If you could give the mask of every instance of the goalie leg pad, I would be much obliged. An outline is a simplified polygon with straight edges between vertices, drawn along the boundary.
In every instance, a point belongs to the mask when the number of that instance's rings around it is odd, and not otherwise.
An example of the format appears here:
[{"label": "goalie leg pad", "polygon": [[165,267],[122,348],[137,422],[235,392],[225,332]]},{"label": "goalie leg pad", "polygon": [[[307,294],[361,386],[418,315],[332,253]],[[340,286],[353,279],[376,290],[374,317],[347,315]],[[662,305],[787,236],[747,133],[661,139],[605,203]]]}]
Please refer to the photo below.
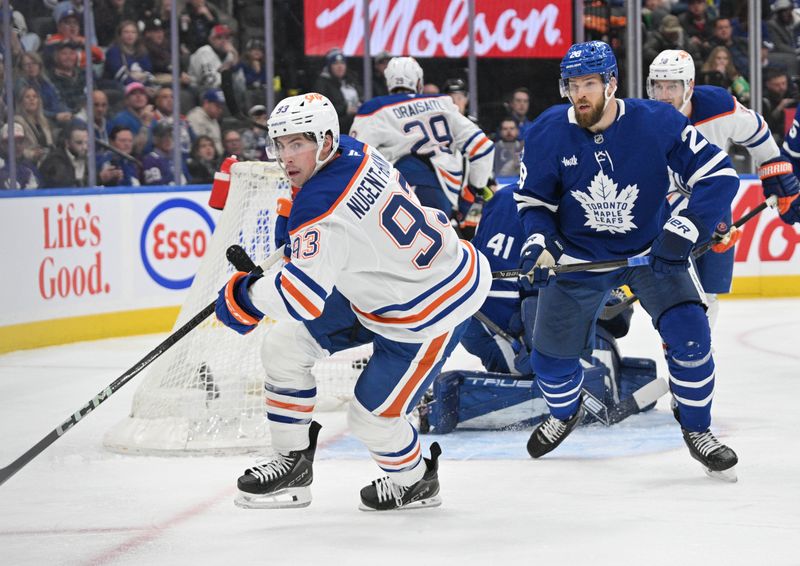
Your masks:
[{"label": "goalie leg pad", "polygon": [[579,407],[581,398],[581,390],[583,383],[583,371],[579,358],[556,358],[540,352],[534,348],[532,355],[532,365],[540,389],[553,417],[562,421],[567,421],[575,414]]},{"label": "goalie leg pad", "polygon": [[515,373],[514,361],[516,354],[511,344],[499,336],[492,333],[477,319],[471,318],[467,329],[461,339],[461,343],[468,352],[480,358],[482,364],[487,371],[499,373]]},{"label": "goalie leg pad", "polygon": [[679,419],[682,427],[688,431],[701,432],[708,430],[711,420],[710,413],[714,389],[715,367],[711,349],[711,343],[709,323],[702,306],[697,303],[683,303],[667,310],[658,320],[658,328],[666,348],[666,359],[670,375],[670,388],[678,406]]}]

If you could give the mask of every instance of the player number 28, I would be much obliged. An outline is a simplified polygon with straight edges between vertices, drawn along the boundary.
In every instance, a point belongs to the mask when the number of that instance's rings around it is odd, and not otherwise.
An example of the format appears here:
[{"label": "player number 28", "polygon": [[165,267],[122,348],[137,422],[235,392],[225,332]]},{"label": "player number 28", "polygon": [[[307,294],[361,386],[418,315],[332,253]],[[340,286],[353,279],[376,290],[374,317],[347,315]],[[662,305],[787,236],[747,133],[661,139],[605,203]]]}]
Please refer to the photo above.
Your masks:
[{"label": "player number 28", "polygon": [[[423,243],[422,249],[417,253],[412,262],[418,269],[425,269],[429,267],[442,248],[443,240],[442,234],[436,227],[429,224],[424,212],[414,203],[400,193],[395,193],[381,212],[380,222],[383,229],[400,248],[407,248],[417,243]],[[418,241],[421,236],[422,240]]]}]

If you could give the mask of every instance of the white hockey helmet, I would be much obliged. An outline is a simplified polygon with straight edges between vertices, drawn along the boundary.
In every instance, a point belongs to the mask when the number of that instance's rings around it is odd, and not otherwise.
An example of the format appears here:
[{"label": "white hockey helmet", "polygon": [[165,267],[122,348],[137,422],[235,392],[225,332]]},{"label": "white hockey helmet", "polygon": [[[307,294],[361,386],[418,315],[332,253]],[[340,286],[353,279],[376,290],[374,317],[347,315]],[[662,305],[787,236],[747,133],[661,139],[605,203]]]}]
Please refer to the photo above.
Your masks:
[{"label": "white hockey helmet", "polygon": [[412,57],[394,57],[389,62],[384,72],[385,77],[388,89],[390,93],[397,88],[407,89],[416,93],[421,93],[423,85],[423,70],[417,61]]},{"label": "white hockey helmet", "polygon": [[[268,131],[270,139],[274,146],[276,138],[293,134],[309,134],[314,136],[318,146],[317,151],[315,172],[334,156],[339,145],[340,129],[338,115],[331,101],[326,97],[317,93],[309,93],[285,98],[276,105],[268,120]],[[329,131],[332,136],[332,150],[326,159],[320,161],[320,155],[323,149],[324,138]],[[280,157],[277,162],[283,167]]]},{"label": "white hockey helmet", "polygon": [[695,74],[695,64],[690,54],[682,50],[665,50],[658,54],[650,65],[647,81],[647,93],[649,98],[655,99],[654,88],[654,82],[662,80],[682,81],[684,86],[683,97],[683,104],[679,110],[682,112],[691,97]]}]

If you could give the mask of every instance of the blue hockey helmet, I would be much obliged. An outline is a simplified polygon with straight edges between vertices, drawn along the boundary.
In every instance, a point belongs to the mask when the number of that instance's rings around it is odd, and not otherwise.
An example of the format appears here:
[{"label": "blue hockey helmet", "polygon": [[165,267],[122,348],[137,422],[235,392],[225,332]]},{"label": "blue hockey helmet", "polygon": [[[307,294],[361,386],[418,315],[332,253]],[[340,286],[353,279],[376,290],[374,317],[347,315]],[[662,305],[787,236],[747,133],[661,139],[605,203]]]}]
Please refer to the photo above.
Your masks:
[{"label": "blue hockey helmet", "polygon": [[591,41],[571,45],[561,62],[560,67],[561,75],[560,88],[562,97],[568,97],[568,79],[593,74],[600,74],[606,85],[612,77],[618,77],[618,72],[616,59],[610,46],[602,41]]}]

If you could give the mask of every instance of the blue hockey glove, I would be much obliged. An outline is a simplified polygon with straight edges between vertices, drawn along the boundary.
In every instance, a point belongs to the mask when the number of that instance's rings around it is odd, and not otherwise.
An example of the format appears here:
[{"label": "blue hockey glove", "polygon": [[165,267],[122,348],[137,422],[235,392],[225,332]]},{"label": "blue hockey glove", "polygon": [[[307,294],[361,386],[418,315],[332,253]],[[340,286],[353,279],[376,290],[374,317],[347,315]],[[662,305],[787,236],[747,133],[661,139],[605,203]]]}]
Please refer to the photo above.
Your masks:
[{"label": "blue hockey glove", "polygon": [[651,266],[657,277],[661,277],[688,270],[690,255],[695,244],[700,238],[701,224],[688,216],[684,216],[684,211],[678,216],[673,216],[666,222],[662,231],[656,238],[651,247],[651,255],[653,259]]},{"label": "blue hockey glove", "polygon": [[758,169],[758,174],[762,182],[765,198],[775,195],[778,199],[777,208],[782,220],[788,225],[800,221],[800,204],[797,200],[800,193],[800,183],[794,173],[792,164],[783,157],[776,157],[763,163]]},{"label": "blue hockey glove", "polygon": [[800,199],[797,194],[795,197],[786,211],[786,212],[780,214],[780,218],[787,224],[791,225],[793,224],[800,223]]},{"label": "blue hockey glove", "polygon": [[253,305],[248,295],[248,289],[256,281],[261,278],[262,274],[249,274],[245,272],[236,272],[227,283],[219,292],[215,307],[216,315],[220,322],[239,333],[244,335],[252,331],[265,315]]},{"label": "blue hockey glove", "polygon": [[548,246],[544,236],[540,234],[533,234],[524,243],[521,251],[520,268],[522,272],[520,276],[520,286],[523,292],[530,292],[547,286],[551,283],[555,273],[551,268],[555,266],[557,260],[561,254],[557,247],[553,245]]}]

